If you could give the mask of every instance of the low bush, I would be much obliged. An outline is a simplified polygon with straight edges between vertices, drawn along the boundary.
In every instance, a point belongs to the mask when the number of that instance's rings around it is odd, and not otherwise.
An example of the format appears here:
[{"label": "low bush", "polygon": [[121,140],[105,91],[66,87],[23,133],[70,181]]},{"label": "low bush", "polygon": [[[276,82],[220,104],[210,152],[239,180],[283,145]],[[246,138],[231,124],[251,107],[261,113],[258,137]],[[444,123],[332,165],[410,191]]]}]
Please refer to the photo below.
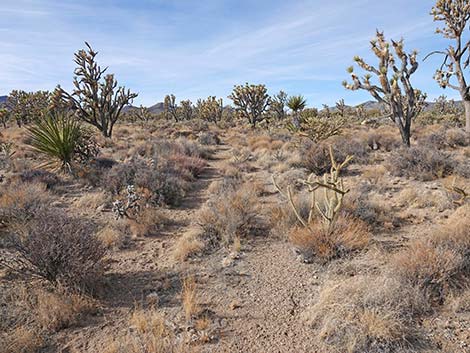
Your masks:
[{"label": "low bush", "polygon": [[221,141],[219,137],[216,133],[212,132],[203,132],[199,134],[198,138],[198,142],[202,145],[218,145],[222,142]]},{"label": "low bush", "polygon": [[91,290],[102,275],[104,270],[103,260],[106,250],[103,244],[95,235],[95,225],[85,219],[67,216],[64,211],[52,208],[35,215],[34,219],[30,221],[25,232],[12,234],[8,236],[9,249],[14,253],[5,255],[0,261],[4,266],[22,274],[35,276],[46,280],[56,285],[60,284],[75,289]]},{"label": "low bush", "polygon": [[0,193],[0,231],[4,233],[9,233],[22,230],[29,221],[33,219],[36,214],[38,214],[46,208],[50,206],[52,198],[46,190],[44,184],[32,183],[14,183],[6,185]]},{"label": "low bush", "polygon": [[395,352],[416,352],[416,348],[425,345],[426,341],[419,324],[421,316],[429,311],[429,305],[423,293],[414,287],[406,286],[394,279],[383,276],[357,276],[337,282],[331,281],[325,284],[320,292],[316,301],[303,315],[306,322],[313,328],[315,337],[319,337],[321,341],[320,352],[365,352],[372,353]]},{"label": "low bush", "polygon": [[331,232],[327,232],[323,224],[317,220],[312,221],[309,227],[296,227],[292,229],[289,235],[289,239],[295,249],[302,257],[304,262],[318,261],[324,263],[336,258],[343,257],[352,252],[363,249],[368,245],[371,237],[368,227],[365,223],[349,216],[340,216],[334,226]]},{"label": "low bush", "polygon": [[48,189],[50,189],[57,185],[60,181],[59,177],[55,174],[51,172],[45,170],[39,169],[32,169],[24,171],[20,174],[20,180],[25,183],[40,183],[45,184]]},{"label": "low bush", "polygon": [[447,224],[435,230],[431,236],[411,242],[409,248],[395,255],[392,262],[392,272],[404,282],[419,287],[424,293],[441,304],[447,295],[454,289],[463,288],[469,284],[470,276],[470,209],[468,205],[459,209],[450,218]]},{"label": "low bush", "polygon": [[261,234],[266,228],[260,214],[261,211],[258,198],[248,183],[240,186],[236,183],[227,182],[226,184],[220,187],[218,192],[209,200],[199,214],[199,224],[202,229],[202,236],[209,245],[217,246],[221,243],[226,246],[232,244],[235,238],[244,238]]},{"label": "low bush", "polygon": [[392,175],[417,179],[423,181],[428,181],[447,176],[453,173],[456,164],[449,154],[439,150],[425,146],[417,147],[403,148],[391,154],[388,160],[387,168]]},{"label": "low bush", "polygon": [[333,149],[334,155],[337,160],[344,160],[348,155],[353,157],[352,163],[363,164],[368,163],[368,157],[370,150],[364,143],[356,139],[347,139],[343,137],[340,137],[334,140],[329,144],[325,143],[313,144],[309,142],[304,144],[301,148],[300,155],[300,166],[305,168],[317,175],[322,175],[331,170],[331,162],[329,152],[329,145],[331,145]]}]

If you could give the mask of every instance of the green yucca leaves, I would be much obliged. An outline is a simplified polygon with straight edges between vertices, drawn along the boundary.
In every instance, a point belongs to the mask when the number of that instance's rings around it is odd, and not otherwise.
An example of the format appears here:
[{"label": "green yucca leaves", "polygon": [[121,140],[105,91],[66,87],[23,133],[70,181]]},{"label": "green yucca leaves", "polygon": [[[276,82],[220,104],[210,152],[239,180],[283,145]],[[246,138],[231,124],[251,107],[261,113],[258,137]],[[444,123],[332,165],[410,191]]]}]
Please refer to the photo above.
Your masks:
[{"label": "green yucca leaves", "polygon": [[61,170],[67,172],[71,172],[75,148],[81,136],[81,128],[78,122],[70,117],[62,116],[56,116],[48,115],[36,123],[28,129],[28,133],[31,140],[29,144],[35,151],[44,155],[49,159],[44,165],[45,166]]},{"label": "green yucca leaves", "polygon": [[304,109],[306,105],[306,99],[301,95],[297,95],[299,96],[292,96],[288,99],[287,104],[287,105],[292,111],[296,112],[300,111]]}]

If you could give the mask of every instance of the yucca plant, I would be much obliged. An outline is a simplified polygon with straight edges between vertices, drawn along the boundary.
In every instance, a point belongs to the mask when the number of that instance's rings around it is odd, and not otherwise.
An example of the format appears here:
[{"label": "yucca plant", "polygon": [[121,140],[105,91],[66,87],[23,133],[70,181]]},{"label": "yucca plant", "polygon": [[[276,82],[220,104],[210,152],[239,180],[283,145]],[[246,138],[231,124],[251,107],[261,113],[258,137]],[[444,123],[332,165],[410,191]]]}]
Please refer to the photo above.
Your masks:
[{"label": "yucca plant", "polygon": [[292,96],[288,99],[287,103],[287,107],[291,109],[293,111],[293,115],[292,124],[297,128],[301,127],[300,126],[300,121],[299,112],[303,110],[305,108],[306,104],[307,103],[305,98],[301,95],[296,95],[298,96]]},{"label": "yucca plant", "polygon": [[76,147],[81,135],[81,129],[80,125],[76,120],[64,115],[55,116],[49,115],[38,121],[32,126],[28,128],[28,134],[30,138],[29,145],[37,152],[46,156],[49,160],[42,165],[47,168],[58,169],[65,172],[71,172]]}]

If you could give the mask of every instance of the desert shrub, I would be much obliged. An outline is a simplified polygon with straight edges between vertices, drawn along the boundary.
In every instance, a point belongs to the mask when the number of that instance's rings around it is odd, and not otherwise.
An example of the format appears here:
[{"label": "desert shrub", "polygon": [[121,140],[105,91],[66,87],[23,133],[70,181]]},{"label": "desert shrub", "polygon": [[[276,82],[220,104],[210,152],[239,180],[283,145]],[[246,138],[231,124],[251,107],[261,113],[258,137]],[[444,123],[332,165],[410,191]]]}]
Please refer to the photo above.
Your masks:
[{"label": "desert shrub", "polygon": [[[331,162],[329,152],[329,144],[325,143],[315,144],[309,143],[305,143],[301,148],[300,154],[301,158],[300,166],[305,168],[317,175],[322,175],[331,170]],[[354,139],[350,139],[338,138],[331,143],[335,157],[339,160],[344,160],[348,156],[353,156],[353,163],[367,163],[368,161],[369,148],[364,144],[358,140]]]},{"label": "desert shrub", "polygon": [[429,311],[429,305],[422,292],[413,287],[405,286],[395,279],[384,276],[357,276],[336,282],[331,281],[326,283],[320,292],[317,300],[303,315],[307,323],[311,325],[315,336],[321,338],[321,352],[352,352],[356,353],[365,352],[373,353],[394,352],[415,352],[419,346],[424,346],[425,340],[420,330],[419,320],[421,316]]},{"label": "desert shrub", "polygon": [[219,137],[216,133],[212,132],[202,132],[198,137],[198,142],[202,145],[218,145],[222,142],[221,141]]},{"label": "desert shrub", "polygon": [[175,169],[179,170],[181,175],[185,175],[188,171],[192,177],[198,177],[203,171],[208,164],[202,159],[198,157],[192,157],[184,155],[179,154],[176,154],[169,156],[167,162],[169,166],[173,165]]},{"label": "desert shrub", "polygon": [[52,201],[52,197],[46,192],[44,184],[30,183],[13,183],[9,185],[6,185],[0,193],[0,231],[6,233],[14,231],[19,231],[37,214],[46,208],[49,207]]},{"label": "desert shrub", "polygon": [[25,183],[40,183],[45,184],[48,189],[50,189],[57,185],[60,181],[59,177],[55,174],[51,172],[45,170],[39,169],[34,169],[30,170],[23,171],[20,175],[20,180]]},{"label": "desert shrub", "polygon": [[426,135],[418,140],[419,144],[422,145],[428,146],[429,148],[442,149],[450,147],[452,148],[459,147],[463,147],[467,146],[468,142],[466,133],[463,129],[455,128],[442,128],[427,135]]},{"label": "desert shrub", "polygon": [[85,219],[67,216],[64,211],[57,209],[50,209],[37,214],[28,226],[26,231],[22,233],[11,234],[8,238],[8,246],[14,253],[10,256],[6,256],[0,261],[7,267],[23,274],[36,276],[44,279],[54,284],[59,284],[76,289],[93,289],[93,286],[103,273],[103,258],[106,252],[105,248],[102,243],[95,235],[95,225]]},{"label": "desert shrub", "polygon": [[244,184],[240,186],[228,182],[225,186],[221,187],[217,193],[209,200],[199,214],[198,220],[202,230],[202,236],[208,244],[215,246],[219,244],[228,245],[232,243],[235,238],[244,238],[261,234],[265,230],[265,226],[260,214],[260,208],[259,201],[249,184]]},{"label": "desert shrub", "polygon": [[389,156],[387,167],[392,175],[418,179],[424,181],[431,180],[444,177],[451,174],[455,167],[455,163],[449,154],[426,146],[417,147],[404,148],[394,152]]},{"label": "desert shrub", "polygon": [[431,236],[411,242],[409,248],[397,254],[392,261],[393,273],[404,282],[418,287],[435,300],[441,303],[447,294],[453,289],[465,287],[469,283],[470,277],[470,207],[464,206],[451,216],[447,224],[435,230]]},{"label": "desert shrub", "polygon": [[114,160],[109,158],[103,157],[98,157],[93,159],[88,163],[81,165],[77,172],[77,175],[91,185],[96,187],[102,183],[104,176],[113,166],[118,163]]},{"label": "desert shrub", "polygon": [[389,133],[379,130],[374,130],[366,135],[364,140],[367,145],[373,150],[384,150],[389,152],[400,148],[402,144],[397,135],[393,133]]},{"label": "desert shrub", "polygon": [[[292,208],[287,200],[283,200],[283,202],[273,206],[269,211],[269,222],[272,235],[282,238],[287,238],[291,230],[295,226],[299,226],[299,222]],[[303,219],[307,219],[310,211],[310,196],[306,193],[300,193],[294,196],[293,201],[297,211]]]},{"label": "desert shrub", "polygon": [[321,222],[315,220],[306,227],[294,227],[289,234],[289,239],[296,251],[301,255],[304,262],[311,262],[315,260],[324,263],[339,257],[343,257],[347,254],[359,250],[364,249],[368,244],[370,240],[370,233],[366,223],[348,216],[340,216],[331,231],[327,231]]},{"label": "desert shrub", "polygon": [[382,226],[386,223],[398,224],[390,205],[384,202],[383,195],[379,193],[373,193],[371,186],[361,182],[355,189],[353,189],[344,203],[344,208],[345,212],[353,216],[353,217],[361,220],[373,227],[378,227]]},{"label": "desert shrub", "polygon": [[103,187],[112,193],[117,195],[129,185],[133,185],[146,190],[146,199],[151,203],[157,205],[165,204],[174,206],[180,203],[189,187],[185,177],[181,175],[181,171],[176,170],[167,164],[160,164],[154,165],[140,158],[135,158],[127,162],[116,165],[110,169],[103,179]]},{"label": "desert shrub", "polygon": [[456,162],[455,168],[454,170],[455,174],[465,178],[470,178],[470,161],[467,157],[467,159],[461,160]]}]

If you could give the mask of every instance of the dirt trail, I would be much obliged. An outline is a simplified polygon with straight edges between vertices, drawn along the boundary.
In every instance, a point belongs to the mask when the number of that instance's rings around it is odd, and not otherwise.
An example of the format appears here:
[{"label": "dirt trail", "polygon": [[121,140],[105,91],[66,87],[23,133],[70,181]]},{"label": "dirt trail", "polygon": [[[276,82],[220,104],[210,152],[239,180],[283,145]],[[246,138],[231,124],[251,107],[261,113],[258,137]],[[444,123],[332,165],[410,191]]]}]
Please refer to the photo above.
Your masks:
[{"label": "dirt trail", "polygon": [[116,337],[116,333],[127,326],[126,319],[130,311],[137,305],[146,305],[148,295],[152,293],[159,293],[159,305],[168,309],[179,310],[180,304],[179,298],[181,267],[171,260],[171,249],[173,245],[180,236],[195,227],[195,215],[209,197],[207,189],[211,183],[221,177],[220,168],[223,163],[231,157],[231,147],[226,145],[220,145],[216,149],[205,170],[195,182],[190,192],[186,196],[182,206],[168,210],[167,214],[171,217],[171,224],[159,234],[154,236],[135,239],[128,248],[114,252],[110,264],[111,268],[107,275],[104,295],[100,299],[103,304],[100,316],[91,322],[87,322],[86,327],[76,327],[62,331],[58,339],[63,348],[60,352],[83,352],[99,350],[106,346],[105,337]]}]

